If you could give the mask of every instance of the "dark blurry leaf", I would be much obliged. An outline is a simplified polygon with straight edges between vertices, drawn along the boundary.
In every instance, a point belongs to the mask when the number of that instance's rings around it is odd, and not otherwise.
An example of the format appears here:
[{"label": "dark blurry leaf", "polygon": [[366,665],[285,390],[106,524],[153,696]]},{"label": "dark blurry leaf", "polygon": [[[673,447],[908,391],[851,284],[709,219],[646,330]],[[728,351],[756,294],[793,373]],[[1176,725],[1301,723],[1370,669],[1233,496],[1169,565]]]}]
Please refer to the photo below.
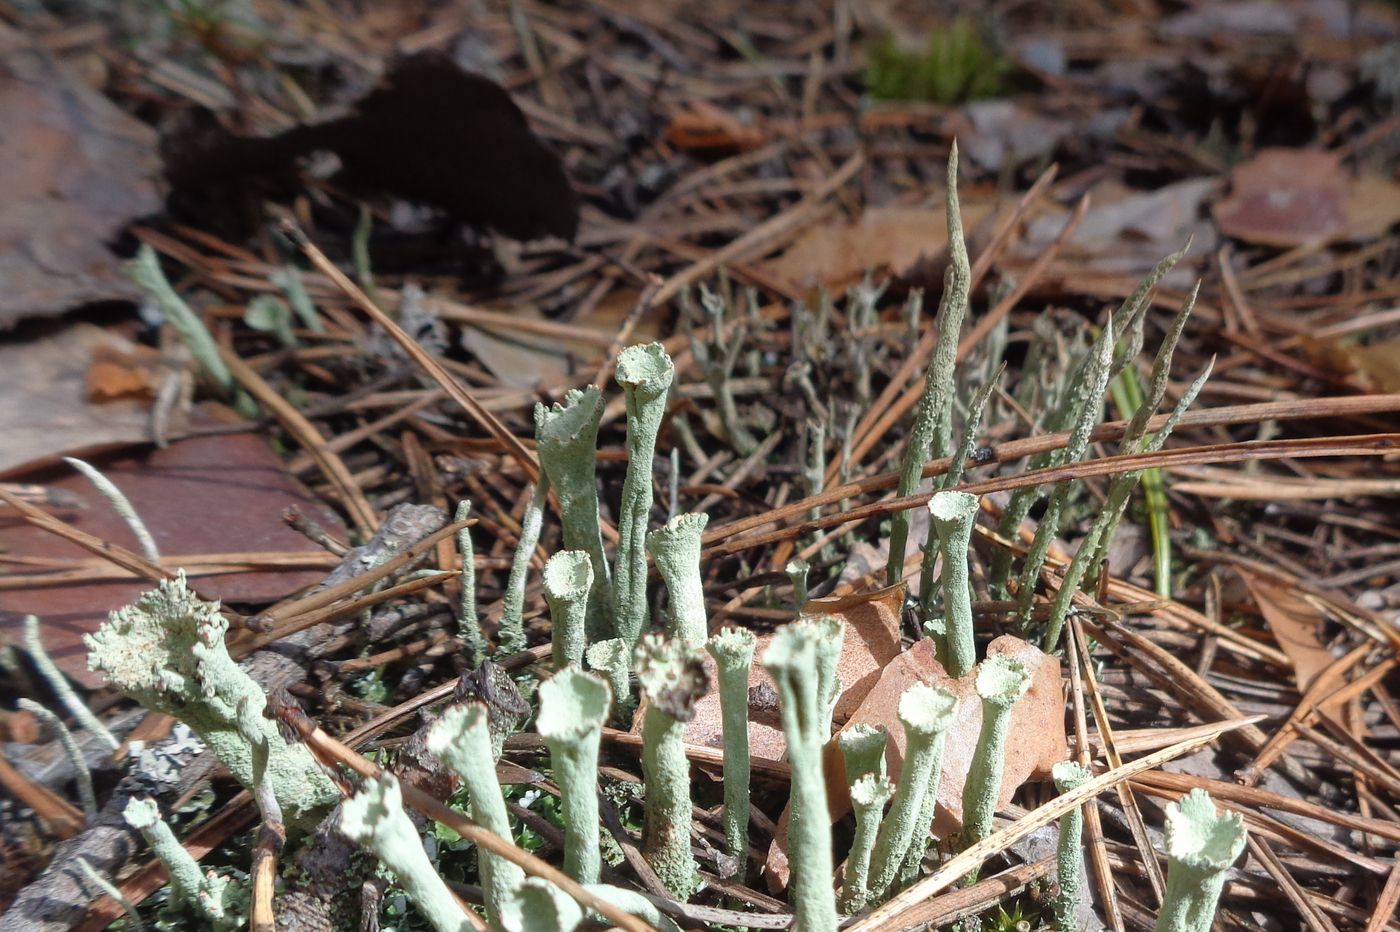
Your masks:
[{"label": "dark blurry leaf", "polygon": [[82,303],[133,296],[133,286],[117,272],[118,260],[105,245],[129,220],[160,210],[160,201],[151,178],[158,168],[153,131],[124,113],[49,54],[0,25],[0,111],[3,115],[0,148],[4,179],[0,197],[0,327],[26,316],[59,314]]},{"label": "dark blurry leaf", "polygon": [[205,117],[203,123],[163,141],[168,177],[176,192],[191,193],[238,186],[259,177],[285,177],[298,158],[317,151],[333,151],[342,162],[336,183],[355,193],[386,194],[438,208],[453,220],[490,228],[521,241],[551,235],[571,240],[578,229],[578,203],[560,161],[533,136],[519,108],[499,85],[484,77],[466,72],[441,55],[426,52],[403,60],[344,118],[294,129],[273,138],[234,138]]}]

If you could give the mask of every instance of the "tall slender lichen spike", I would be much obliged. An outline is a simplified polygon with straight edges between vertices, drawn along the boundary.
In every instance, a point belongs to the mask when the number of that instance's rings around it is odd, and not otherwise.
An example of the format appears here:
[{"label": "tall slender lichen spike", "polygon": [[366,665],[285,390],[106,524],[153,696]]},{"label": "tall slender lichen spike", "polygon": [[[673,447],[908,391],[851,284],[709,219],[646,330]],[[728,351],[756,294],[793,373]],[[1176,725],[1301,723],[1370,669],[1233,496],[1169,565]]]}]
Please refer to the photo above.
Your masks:
[{"label": "tall slender lichen spike", "polygon": [[355,795],[346,800],[341,808],[339,828],[346,837],[370,850],[393,874],[425,919],[439,932],[469,932],[473,925],[426,853],[416,827],[403,808],[401,789],[397,778],[385,772],[376,779],[366,780]]},{"label": "tall slender lichen spike", "polygon": [[811,932],[835,932],[838,920],[832,883],[833,859],[825,783],[822,768],[822,749],[828,738],[822,722],[830,720],[823,710],[826,703],[822,693],[822,640],[834,636],[829,626],[794,621],[777,630],[761,660],[778,688],[780,711],[791,769],[789,847],[792,870],[792,898],[796,927]]},{"label": "tall slender lichen spike", "polygon": [[1245,848],[1247,835],[1242,816],[1235,812],[1218,813],[1211,797],[1204,790],[1194,789],[1179,801],[1168,805],[1166,812],[1165,848],[1169,862],[1166,893],[1155,927],[1156,932],[1210,932],[1228,869]]},{"label": "tall slender lichen spike", "polygon": [[791,581],[793,588],[793,599],[796,612],[801,613],[808,599],[808,575],[810,567],[806,560],[799,558],[792,558],[785,566],[785,572]]},{"label": "tall slender lichen spike", "polygon": [[872,857],[870,891],[871,896],[881,896],[894,880],[915,833],[925,794],[936,789],[940,775],[946,732],[956,719],[959,702],[957,696],[946,688],[917,683],[904,691],[899,701],[898,716],[906,734],[906,755],[890,809],[880,829]]},{"label": "tall slender lichen spike", "polygon": [[[497,778],[487,708],[480,703],[470,702],[447,710],[428,733],[426,748],[461,778],[469,796],[468,813],[475,822],[503,838],[511,838],[511,831],[507,811]],[[482,885],[488,922],[495,923],[512,892],[524,879],[524,872],[519,866],[499,856],[482,851],[480,855]]]},{"label": "tall slender lichen spike", "polygon": [[556,667],[561,669],[570,663],[582,665],[586,648],[586,617],[593,580],[593,572],[588,554],[581,550],[566,550],[555,554],[546,563],[543,574],[544,593],[551,613],[552,629],[553,661]]},{"label": "tall slender lichen spike", "polygon": [[642,638],[637,648],[635,662],[639,682],[646,704],[642,730],[643,742],[642,765],[646,792],[644,802],[645,832],[644,855],[670,893],[683,901],[693,892],[699,880],[697,864],[690,845],[691,810],[689,764],[684,745],[684,723],[694,718],[696,701],[708,690],[708,677],[699,653],[680,641],[653,634]]},{"label": "tall slender lichen spike", "polygon": [[524,650],[528,643],[523,625],[523,611],[529,566],[542,530],[544,507],[547,501],[549,486],[548,474],[542,474],[533,489],[521,522],[521,531],[513,557],[504,597],[498,633],[500,652],[511,654]]},{"label": "tall slender lichen spike", "polygon": [[628,347],[619,352],[615,373],[624,394],[627,416],[627,448],[628,460],[619,512],[619,539],[614,576],[614,622],[618,635],[634,646],[646,627],[647,612],[646,591],[647,571],[644,544],[653,498],[652,471],[657,436],[666,408],[666,397],[674,376],[674,364],[659,342]]},{"label": "tall slender lichen spike", "polygon": [[31,614],[24,617],[23,626],[25,648],[37,670],[69,713],[110,751],[116,751],[121,744],[101,720],[76,693],[65,675],[61,672],[44,647],[40,630],[40,618]]},{"label": "tall slender lichen spike", "polygon": [[91,772],[85,759],[72,734],[60,717],[41,704],[21,697],[17,702],[18,708],[34,715],[53,731],[74,771],[75,781],[84,816],[90,821],[96,818],[98,812]]},{"label": "tall slender lichen spike", "polygon": [[748,685],[756,643],[756,636],[747,629],[730,627],[722,630],[708,640],[706,648],[716,662],[722,725],[724,793],[724,825],[727,853],[742,864],[747,855],[747,829],[750,811],[749,791],[751,768],[748,725]]},{"label": "tall slender lichen spike", "polygon": [[73,457],[63,457],[64,461],[81,473],[111,505],[114,511],[122,518],[138,541],[143,555],[153,563],[159,563],[161,558],[153,538],[145,524],[124,493],[100,471],[83,460]]},{"label": "tall slender lichen spike", "polygon": [[[539,686],[540,711],[536,727],[549,748],[555,779],[561,792],[565,837],[564,870],[581,883],[597,883],[601,867],[599,831],[598,788],[598,755],[602,732],[611,701],[611,692],[605,680],[569,665]],[[585,553],[581,565],[591,574]],[[586,602],[586,587],[579,602]]]},{"label": "tall slender lichen spike", "polygon": [[985,659],[977,670],[975,689],[982,702],[982,723],[963,793],[964,847],[969,846],[985,838],[990,832],[1003,778],[1005,750],[1012,706],[1029,689],[1032,678],[1030,670],[1019,661],[999,655]]},{"label": "tall slender lichen spike", "polygon": [[556,491],[560,507],[564,549],[587,551],[593,570],[593,586],[590,594],[588,624],[590,640],[613,637],[611,571],[605,556],[600,520],[596,472],[597,433],[604,406],[600,388],[591,385],[581,390],[569,390],[562,404],[548,406],[537,404],[534,411],[537,446],[542,468]]},{"label": "tall slender lichen spike", "polygon": [[[946,614],[945,643],[946,651],[940,649],[939,656],[950,676],[956,678],[966,675],[976,663],[976,653],[969,578],[969,547],[979,508],[979,497],[965,492],[944,490],[935,494],[929,503],[930,527],[936,538],[936,548],[942,559],[943,610]],[[921,614],[926,619],[931,618],[933,606],[921,604]]]},{"label": "tall slender lichen spike", "polygon": [[[924,465],[932,458],[946,457],[952,453],[952,401],[956,390],[955,377],[958,338],[967,309],[971,272],[963,234],[957,189],[958,151],[954,141],[948,159],[946,208],[948,229],[949,265],[944,277],[944,287],[935,322],[938,338],[926,377],[925,385],[901,463],[897,495],[906,496],[917,491]],[[899,511],[892,516],[886,577],[887,584],[892,585],[902,580],[910,516],[907,511]]]},{"label": "tall slender lichen spike", "polygon": [[[1083,819],[1082,806],[1075,806],[1060,818],[1057,851],[1057,868],[1058,892],[1054,905],[1055,922],[1058,932],[1080,932],[1077,919],[1083,891],[1082,835]],[[1054,764],[1052,775],[1057,790],[1062,794],[1073,791],[1092,778],[1092,772],[1072,760]]]},{"label": "tall slender lichen spike", "polygon": [[708,637],[708,624],[700,566],[701,537],[708,522],[707,514],[688,514],[675,517],[662,527],[647,534],[646,549],[653,559],[670,595],[670,627],[668,633],[695,648],[703,647]]},{"label": "tall slender lichen spike", "polygon": [[[254,749],[238,727],[239,702],[248,702],[255,713],[267,705],[263,691],[229,655],[224,640],[228,622],[220,615],[218,604],[203,601],[188,588],[182,573],[140,596],[134,604],[111,614],[110,620],[84,639],[89,647],[89,668],[105,672],[113,685],[149,709],[173,715],[192,729],[246,788],[254,786]],[[271,720],[258,716],[258,725],[267,743],[269,757],[265,771],[278,801],[293,824],[317,815],[341,795],[302,744],[287,744]]]},{"label": "tall slender lichen spike", "polygon": [[[481,630],[476,601],[476,582],[474,549],[469,528],[465,527],[456,533],[457,548],[462,562],[459,578],[459,629],[462,635],[469,669],[476,669],[485,658],[486,650],[486,641]],[[468,518],[472,505],[471,500],[461,500],[457,506],[453,521],[460,522]]]}]

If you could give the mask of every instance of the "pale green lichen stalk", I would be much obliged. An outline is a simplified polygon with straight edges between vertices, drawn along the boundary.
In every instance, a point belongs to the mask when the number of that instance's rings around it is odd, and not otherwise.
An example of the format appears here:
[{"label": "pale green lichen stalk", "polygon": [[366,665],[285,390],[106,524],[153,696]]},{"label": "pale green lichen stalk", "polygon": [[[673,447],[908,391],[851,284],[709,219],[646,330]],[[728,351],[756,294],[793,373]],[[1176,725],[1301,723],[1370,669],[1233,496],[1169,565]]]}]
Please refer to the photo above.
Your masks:
[{"label": "pale green lichen stalk", "polygon": [[637,675],[646,704],[642,725],[645,834],[643,854],[670,894],[685,901],[698,885],[698,868],[690,843],[691,810],[689,764],[684,747],[684,723],[693,719],[696,701],[708,690],[708,679],[699,653],[683,643],[653,634],[642,638],[636,652]]},{"label": "pale green lichen stalk", "polygon": [[[565,837],[564,870],[581,883],[597,883],[601,870],[598,797],[598,757],[603,725],[606,721],[611,700],[611,693],[604,679],[569,665],[539,686],[540,711],[536,727],[549,749],[555,779],[561,793]],[[591,575],[587,558],[583,553],[582,567]],[[586,605],[586,587],[578,601]]]},{"label": "pale green lichen stalk", "polygon": [[[947,189],[946,204],[949,252],[949,265],[944,277],[944,287],[935,322],[938,338],[926,377],[926,381],[901,464],[897,492],[899,496],[914,494],[921,480],[923,468],[930,459],[949,456],[952,452],[952,417],[958,337],[968,305],[971,272],[963,234],[957,190],[958,152],[955,142],[950,152],[947,169]],[[892,517],[886,575],[888,584],[892,585],[902,580],[910,517],[908,511],[898,511]]]},{"label": "pale green lichen stalk", "polygon": [[[479,825],[505,839],[511,838],[507,811],[497,778],[487,711],[483,704],[472,702],[447,710],[429,732],[426,748],[462,779],[469,798],[468,815]],[[479,854],[483,896],[488,922],[495,924],[510,896],[524,879],[524,872],[519,866],[499,856],[481,850]]]},{"label": "pale green lichen stalk", "polygon": [[588,631],[591,640],[613,636],[611,572],[605,557],[600,523],[596,473],[596,441],[603,405],[600,388],[589,386],[581,390],[569,390],[563,403],[548,406],[537,404],[534,412],[538,456],[542,467],[556,493],[560,505],[563,545],[568,550],[582,550],[588,553],[593,572],[593,582],[589,603]]},{"label": "pale green lichen stalk", "polygon": [[982,722],[976,747],[963,790],[963,844],[969,846],[985,838],[990,832],[1003,778],[1006,742],[1013,704],[1029,689],[1032,678],[1030,671],[1021,662],[1001,656],[994,656],[984,660],[977,672],[975,687],[982,703]]},{"label": "pale green lichen stalk", "polygon": [[848,916],[864,908],[868,898],[867,882],[874,846],[881,824],[884,806],[894,792],[894,787],[887,778],[867,772],[851,785],[850,792],[856,827],[844,873],[840,906],[841,912]]},{"label": "pale green lichen stalk", "polygon": [[219,613],[219,604],[202,601],[187,587],[183,573],[142,596],[131,606],[112,613],[108,622],[85,640],[89,648],[89,668],[105,673],[114,686],[148,709],[172,715],[190,727],[245,787],[255,786],[254,748],[239,729],[239,703],[248,703],[268,750],[266,777],[280,806],[292,824],[299,823],[333,804],[340,795],[303,745],[286,743],[274,722],[261,714],[267,699],[258,686],[229,656],[224,641],[228,623]]},{"label": "pale green lichen stalk", "polygon": [[706,514],[687,514],[676,517],[660,528],[649,533],[646,538],[646,547],[666,585],[670,598],[670,635],[697,649],[703,647],[708,637],[707,615],[700,569],[701,536],[708,522]]},{"label": "pale green lichen stalk", "polygon": [[544,507],[548,496],[548,478],[543,474],[533,490],[521,522],[521,532],[513,558],[503,602],[498,638],[501,651],[508,655],[524,650],[527,644],[523,623],[524,600],[530,560],[538,543],[542,528]]},{"label": "pale green lichen stalk", "polygon": [[616,366],[616,379],[624,391],[627,419],[627,465],[618,522],[619,539],[614,576],[614,623],[617,634],[631,645],[635,645],[646,627],[647,615],[646,586],[647,570],[644,545],[653,496],[652,470],[657,436],[665,413],[667,394],[674,376],[674,365],[660,343],[627,347],[619,354]]},{"label": "pale green lichen stalk", "polygon": [[898,716],[905,731],[906,741],[905,757],[890,809],[879,831],[872,859],[869,893],[873,896],[882,896],[893,882],[915,835],[926,793],[936,793],[940,777],[947,730],[955,720],[959,703],[957,697],[946,688],[917,683],[905,690],[899,701]]},{"label": "pale green lichen stalk", "polygon": [[1168,805],[1166,812],[1165,848],[1169,862],[1166,891],[1154,932],[1210,932],[1228,869],[1245,848],[1247,835],[1242,816],[1234,812],[1218,813],[1209,794],[1196,788],[1176,803]]},{"label": "pale green lichen stalk", "polygon": [[838,654],[842,628],[792,622],[777,631],[761,661],[776,685],[791,774],[789,840],[792,898],[796,927],[808,932],[835,932],[837,925],[836,899],[832,882],[833,858],[825,782],[822,767],[822,749],[829,737],[822,724],[829,721],[822,685],[820,654],[828,653],[830,645],[819,642],[835,637]]},{"label": "pale green lichen stalk", "polygon": [[978,496],[958,491],[939,491],[929,502],[930,540],[926,543],[920,597],[921,616],[927,624],[933,618],[933,559],[936,554],[942,561],[941,584],[943,594],[944,630],[943,642],[938,645],[938,656],[949,675],[957,679],[966,675],[976,663],[975,641],[969,581],[969,547],[979,508]]},{"label": "pale green lichen stalk", "polygon": [[141,833],[169,874],[174,899],[188,904],[198,912],[216,929],[237,929],[242,923],[233,908],[234,890],[227,881],[211,872],[206,874],[193,857],[181,844],[161,815],[154,800],[134,798],[129,799],[123,812],[126,822]]},{"label": "pale green lichen stalk", "polygon": [[67,678],[58,668],[43,646],[39,618],[31,614],[24,617],[23,626],[25,648],[37,670],[48,684],[70,715],[110,751],[116,751],[121,744],[73,689]]},{"label": "pale green lichen stalk", "polygon": [[612,638],[591,644],[584,653],[588,668],[604,675],[608,680],[613,697],[613,713],[615,719],[623,719],[634,710],[631,694],[632,650],[626,642],[619,638]]},{"label": "pale green lichen stalk", "polygon": [[73,769],[80,802],[85,816],[90,821],[96,817],[98,811],[91,773],[86,761],[71,732],[59,717],[41,704],[25,698],[20,698],[17,703],[18,708],[34,715],[53,731]]},{"label": "pale green lichen stalk", "polygon": [[750,630],[739,628],[725,628],[707,641],[706,648],[716,662],[718,687],[721,709],[723,743],[724,825],[727,853],[742,865],[747,857],[750,773],[751,767],[748,727],[748,687],[757,637]]},{"label": "pale green lichen stalk", "polygon": [[799,558],[792,558],[785,566],[785,572],[790,578],[793,589],[793,599],[796,612],[801,613],[808,599],[808,575],[810,567],[806,560]]},{"label": "pale green lichen stalk", "polygon": [[376,779],[366,780],[355,795],[346,800],[341,809],[339,827],[342,834],[371,851],[393,875],[426,920],[439,932],[468,932],[474,928],[464,910],[428,857],[417,829],[403,807],[400,784],[393,775],[385,773]]},{"label": "pale green lichen stalk", "polygon": [[[1057,851],[1057,870],[1058,892],[1054,905],[1055,924],[1058,932],[1080,932],[1077,918],[1083,891],[1082,837],[1083,821],[1082,806],[1075,806],[1060,818]],[[1066,761],[1055,764],[1052,770],[1052,776],[1057,790],[1062,794],[1075,790],[1093,777],[1091,771],[1076,762]]]},{"label": "pale green lichen stalk", "polygon": [[823,745],[830,739],[835,706],[840,697],[842,685],[838,675],[838,667],[845,637],[845,624],[836,616],[830,615],[804,616],[790,626],[812,629],[816,656],[817,691],[819,719],[815,727]]},{"label": "pale green lichen stalk", "polygon": [[[469,528],[464,527],[456,533],[457,548],[462,562],[459,579],[459,625],[467,655],[469,669],[476,669],[486,657],[486,641],[481,629],[476,600],[476,582],[474,549]],[[453,522],[463,522],[469,516],[472,504],[468,499],[458,503]]]},{"label": "pale green lichen stalk", "polygon": [[553,663],[560,669],[571,663],[582,666],[586,647],[586,619],[589,596],[593,581],[593,570],[587,553],[579,550],[567,550],[556,554],[547,561],[543,575],[543,588],[550,611],[552,624]]},{"label": "pale green lichen stalk", "polygon": [[121,517],[138,541],[143,555],[153,563],[159,563],[161,558],[153,538],[144,522],[123,492],[101,472],[83,460],[73,457],[64,457],[64,461],[81,473],[109,503],[117,514]]}]

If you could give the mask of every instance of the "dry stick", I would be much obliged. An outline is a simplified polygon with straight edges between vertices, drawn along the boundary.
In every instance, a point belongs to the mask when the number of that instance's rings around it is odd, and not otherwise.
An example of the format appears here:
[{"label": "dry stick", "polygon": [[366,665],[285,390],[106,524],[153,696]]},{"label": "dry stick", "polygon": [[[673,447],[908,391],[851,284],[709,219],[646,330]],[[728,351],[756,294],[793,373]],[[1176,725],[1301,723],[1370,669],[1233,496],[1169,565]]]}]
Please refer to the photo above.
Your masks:
[{"label": "dry stick", "polygon": [[1282,889],[1285,895],[1313,932],[1338,932],[1336,926],[1309,900],[1297,881],[1292,876],[1265,839],[1255,836],[1247,837],[1247,845],[1250,851],[1269,875]]},{"label": "dry stick", "polygon": [[[631,932],[657,932],[652,927],[588,891],[566,874],[549,864],[531,855],[419,789],[408,785],[402,785],[404,802],[422,814],[450,828],[485,851],[509,861],[530,874],[552,882],[586,908],[595,910],[615,925]],[[297,707],[284,705],[277,709],[278,719],[296,730],[301,739],[318,758],[325,762],[344,766],[368,780],[376,779],[383,773],[382,769],[326,733]]]},{"label": "dry stick", "polygon": [[482,406],[449,372],[434,356],[425,350],[320,251],[293,221],[284,218],[278,229],[292,240],[314,266],[354,303],[385,330],[424,371],[428,373],[467,414],[488,432],[521,467],[532,483],[538,480],[539,468],[536,458],[493,414]]},{"label": "dry stick", "polygon": [[[884,429],[876,430],[876,424],[894,403],[900,391],[924,364],[937,343],[937,329],[931,325],[907,356],[879,396],[855,427],[853,434],[863,443],[871,436],[878,438],[883,435]],[[1016,227],[1029,211],[1031,207],[1056,176],[1059,167],[1052,165],[1046,169],[1021,198],[1012,213],[996,232],[986,249],[982,250],[973,266],[968,294],[973,293],[1004,247]],[[838,461],[828,467],[824,485],[832,485],[840,475],[842,463]],[[868,451],[871,441],[858,454],[853,446],[849,467],[857,465],[861,455]],[[977,332],[977,324],[972,332]]]},{"label": "dry stick", "polygon": [[428,575],[417,577],[379,591],[369,592],[344,604],[332,605],[302,613],[275,629],[258,635],[247,646],[239,645],[243,650],[257,650],[285,637],[316,625],[358,613],[367,608],[428,589],[456,578],[458,574],[447,571],[436,571]]},{"label": "dry stick", "polygon": [[1395,862],[1365,928],[1364,932],[1381,932],[1385,927],[1389,918],[1395,915],[1397,906],[1400,906],[1400,856]]},{"label": "dry stick", "polygon": [[912,906],[898,920],[906,926],[912,925],[922,928],[945,928],[958,921],[972,917],[997,904],[1034,882],[1055,873],[1056,857],[1051,855],[1034,862],[1015,866],[966,888],[956,890]]},{"label": "dry stick", "polygon": [[[1400,393],[1392,394],[1322,398],[1230,406],[1185,412],[1178,424],[1177,435],[1192,427],[1214,427],[1268,420],[1324,419],[1400,411]],[[765,512],[710,529],[703,540],[708,545],[753,529],[804,515],[811,509],[895,487],[898,480],[898,472],[889,472],[862,480],[826,489],[820,493]],[[989,448],[992,458],[978,463],[982,465],[1010,462],[1032,455],[1062,448],[1069,439],[1069,432],[1059,432],[1000,444]],[[1099,425],[1090,435],[1090,442],[1116,441],[1123,436],[1130,421],[1123,420]],[[936,460],[924,467],[923,479],[945,473],[950,464],[945,460]],[[1148,432],[1160,430],[1170,415],[1162,414],[1149,419]]]},{"label": "dry stick", "polygon": [[[960,485],[959,490],[982,495],[1039,484],[1050,484],[1153,468],[1276,459],[1291,457],[1352,456],[1390,456],[1400,450],[1400,434],[1383,433],[1356,436],[1241,442],[1174,449],[1150,453],[1112,456],[1090,461],[1052,467]],[[919,507],[927,503],[935,492],[929,491],[861,506],[845,512],[828,514],[780,529],[735,539],[735,525],[745,525],[743,518],[705,535],[706,551],[712,558],[799,537],[820,529],[886,516],[895,511]],[[757,520],[758,524],[772,523],[783,518],[805,515],[812,505],[825,503],[827,493],[774,509]]]},{"label": "dry stick", "polygon": [[270,412],[289,434],[310,454],[337,492],[347,512],[359,530],[367,535],[373,534],[379,527],[379,517],[339,456],[327,448],[327,442],[314,425],[229,348],[220,346],[220,354],[235,380],[264,408]]},{"label": "dry stick", "polygon": [[[1111,723],[1094,675],[1082,629],[1076,616],[1072,615],[1068,618],[1077,649],[1077,659],[1083,665],[1082,674],[1088,686],[1090,699],[1106,758],[1111,767],[1120,767],[1123,762],[1118,750]],[[1145,866],[1154,897],[1152,905],[1159,906],[1163,903],[1166,884],[1155,856],[1145,823],[1129,784],[1125,783],[1116,788],[1133,838]]]},{"label": "dry stick", "polygon": [[27,523],[64,539],[142,578],[154,583],[174,579],[175,575],[159,565],[132,551],[79,530],[22,499],[0,485],[0,500],[15,510]]},{"label": "dry stick", "polygon": [[1360,694],[1382,679],[1400,662],[1393,658],[1384,661],[1353,681],[1347,683],[1344,678],[1348,671],[1373,651],[1375,644],[1364,643],[1331,664],[1316,677],[1289,716],[1250,763],[1236,772],[1236,782],[1250,787],[1257,783],[1263,771],[1268,768],[1297,736],[1295,725],[1305,721],[1324,706],[1346,701]]},{"label": "dry stick", "polygon": [[833,174],[794,207],[774,217],[667,279],[651,298],[654,305],[664,304],[720,267],[743,258],[751,258],[761,250],[773,249],[781,238],[796,231],[820,208],[828,197],[852,178],[864,164],[863,154],[859,151],[853,155]]},{"label": "dry stick", "polygon": [[[1086,806],[1083,810],[1085,824],[1089,837],[1088,849],[1099,889],[1099,900],[1106,923],[1117,932],[1123,932],[1123,921],[1117,900],[1116,885],[1106,847],[1098,806]],[[1088,658],[1080,632],[1072,627],[1072,635],[1068,648],[1071,655],[1067,657],[1073,698],[1077,762],[1092,773],[1092,759],[1087,732],[1082,669],[1089,669]]]},{"label": "dry stick", "polygon": [[846,930],[846,932],[870,932],[898,927],[900,914],[956,881],[991,857],[1040,828],[1050,824],[1072,808],[1079,806],[1123,781],[1152,769],[1214,741],[1221,735],[1242,727],[1250,727],[1265,717],[1256,717],[1220,723],[1215,731],[1201,737],[1176,744],[1093,778],[1076,789],[1061,795],[949,859],[936,871],[902,892]]}]

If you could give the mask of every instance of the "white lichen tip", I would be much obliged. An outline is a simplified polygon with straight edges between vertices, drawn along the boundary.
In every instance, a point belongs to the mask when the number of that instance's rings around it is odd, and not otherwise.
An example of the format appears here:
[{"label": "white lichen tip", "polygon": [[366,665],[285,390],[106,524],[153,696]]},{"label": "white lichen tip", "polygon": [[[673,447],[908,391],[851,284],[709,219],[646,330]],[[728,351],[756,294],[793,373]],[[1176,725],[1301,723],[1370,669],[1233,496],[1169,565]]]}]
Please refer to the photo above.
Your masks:
[{"label": "white lichen tip", "polygon": [[1093,774],[1091,770],[1074,761],[1063,761],[1054,765],[1052,769],[1052,778],[1057,790],[1061,793],[1069,792],[1079,787],[1092,778]]},{"label": "white lichen tip", "polygon": [[998,655],[989,657],[979,666],[975,684],[977,693],[983,700],[1005,706],[1011,705],[1028,690],[1033,677],[1026,666],[1019,661]]},{"label": "white lichen tip", "polygon": [[1168,857],[1198,871],[1220,871],[1232,864],[1246,846],[1246,833],[1242,816],[1235,812],[1218,813],[1211,797],[1204,790],[1194,789],[1179,801],[1168,805],[1166,811],[1165,845]]},{"label": "white lichen tip", "polygon": [[669,387],[674,374],[674,364],[661,343],[654,342],[626,347],[619,353],[615,371],[616,380],[620,385],[638,390],[648,395],[664,393]]},{"label": "white lichen tip", "polygon": [[546,740],[576,741],[602,726],[606,719],[612,698],[608,684],[601,678],[570,665],[561,670],[540,685],[538,691],[541,708],[536,723],[537,732]]},{"label": "white lichen tip", "polygon": [[160,813],[157,805],[153,800],[133,797],[128,800],[123,812],[123,817],[130,826],[139,830],[143,830],[153,827],[160,819]]},{"label": "white lichen tip", "polygon": [[534,410],[537,441],[542,444],[550,444],[562,447],[584,438],[588,434],[596,431],[602,404],[601,390],[596,386],[591,385],[581,390],[573,389],[567,392],[564,402],[551,405],[537,404]]},{"label": "white lichen tip", "polygon": [[724,628],[709,638],[706,646],[707,650],[719,661],[725,655],[740,655],[751,652],[754,648],[757,639],[753,632],[748,629],[731,626]]},{"label": "white lichen tip", "polygon": [[345,800],[342,806],[339,828],[346,837],[360,844],[366,844],[374,838],[380,828],[386,825],[392,814],[400,812],[402,808],[401,789],[397,780],[386,773],[375,779],[365,781],[354,795]]},{"label": "white lichen tip", "polygon": [[678,639],[668,639],[656,634],[649,634],[640,641],[635,654],[636,670],[641,689],[653,706],[677,721],[688,722],[693,718],[697,701],[708,691],[709,679],[699,653]]},{"label": "white lichen tip", "polygon": [[709,517],[706,513],[688,513],[674,517],[661,527],[648,533],[646,544],[647,549],[654,557],[664,554],[667,549],[675,546],[679,543],[688,543],[693,539],[698,545],[698,540],[707,525]]},{"label": "white lichen tip", "polygon": [[779,628],[774,634],[768,648],[762,658],[762,664],[771,671],[778,669],[805,670],[812,675],[816,675],[816,647],[815,643],[818,633],[814,626],[791,623]]},{"label": "white lichen tip", "polygon": [[593,580],[593,571],[588,553],[580,550],[565,550],[554,554],[546,563],[543,573],[543,584],[546,596],[553,600],[570,600],[584,598],[591,588]]},{"label": "white lichen tip", "polygon": [[622,638],[612,638],[593,643],[586,649],[586,660],[589,668],[603,671],[631,670],[632,652]]},{"label": "white lichen tip", "polygon": [[899,700],[898,717],[906,729],[923,734],[935,735],[945,731],[956,719],[959,701],[956,695],[944,687],[917,683],[904,691]]},{"label": "white lichen tip", "polygon": [[877,810],[885,804],[894,793],[894,786],[885,776],[868,773],[858,779],[850,788],[850,794],[853,805],[859,809]]},{"label": "white lichen tip", "polygon": [[505,932],[571,932],[582,921],[583,913],[577,903],[554,884],[540,878],[532,877],[525,880],[503,906],[499,921],[501,928]]},{"label": "white lichen tip", "polygon": [[470,729],[488,727],[488,715],[485,706],[477,702],[469,702],[452,708],[444,712],[437,723],[430,729],[426,744],[427,750],[451,766],[450,756],[462,746],[461,736]]},{"label": "white lichen tip", "polygon": [[947,490],[937,492],[928,503],[928,508],[931,518],[937,523],[956,523],[964,521],[976,515],[979,508],[979,500],[977,496],[966,492]]},{"label": "white lichen tip", "polygon": [[184,680],[197,680],[200,663],[197,648],[221,645],[228,626],[219,612],[219,603],[203,601],[188,587],[182,570],[174,580],[163,580],[157,588],[141,595],[134,604],[110,613],[108,622],[84,639],[89,649],[88,665],[91,670],[104,672],[119,689],[131,693],[179,692]]}]

